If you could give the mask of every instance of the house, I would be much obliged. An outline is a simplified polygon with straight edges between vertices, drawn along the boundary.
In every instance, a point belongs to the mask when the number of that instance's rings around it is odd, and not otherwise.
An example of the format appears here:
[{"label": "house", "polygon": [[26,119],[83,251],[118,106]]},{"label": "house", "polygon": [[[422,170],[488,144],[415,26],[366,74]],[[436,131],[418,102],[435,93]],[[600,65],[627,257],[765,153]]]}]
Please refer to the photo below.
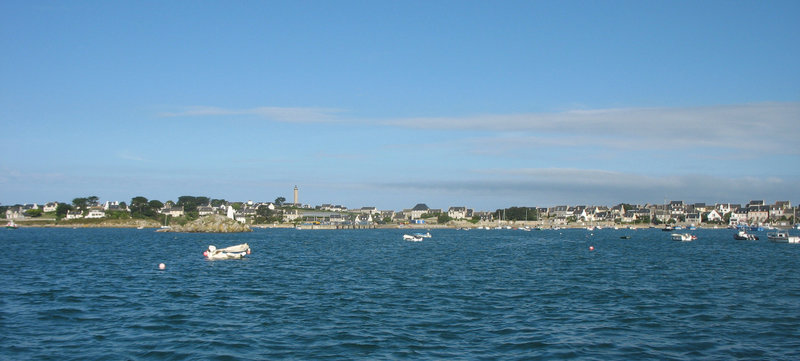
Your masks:
[{"label": "house", "polygon": [[83,218],[83,216],[82,212],[78,211],[68,211],[66,215],[66,218],[67,220],[72,219],[78,219]]},{"label": "house", "polygon": [[737,205],[733,205],[729,203],[719,203],[715,205],[715,209],[720,215],[724,215],[729,213],[736,209],[740,207]]},{"label": "house", "polygon": [[375,214],[380,214],[380,211],[375,207],[362,207],[359,211],[359,213],[366,214],[374,215]]},{"label": "house", "polygon": [[406,211],[405,209],[403,213],[407,215],[409,220],[413,220],[420,219],[423,214],[429,213],[430,209],[426,204],[422,203],[415,205],[415,207]]},{"label": "house", "polygon": [[572,214],[579,220],[583,220],[588,221],[587,217],[588,215],[587,211],[587,207],[580,205],[582,206],[577,206],[573,208],[572,209]]},{"label": "house", "polygon": [[48,212],[54,212],[56,211],[58,206],[58,202],[47,202],[43,207],[43,212],[47,213]]},{"label": "house", "polygon": [[621,218],[621,222],[624,223],[633,223],[637,221],[638,219],[638,212],[635,210],[629,210],[625,212],[625,213]]},{"label": "house", "polygon": [[166,207],[161,210],[161,213],[164,214],[174,217],[177,217],[184,216],[184,208],[185,207],[182,206],[178,207],[170,207],[168,208]]},{"label": "house", "polygon": [[704,203],[695,203],[690,206],[691,212],[703,213],[707,212],[707,211],[709,207]]},{"label": "house", "polygon": [[702,216],[700,212],[692,212],[686,214],[686,222],[688,222],[692,224],[698,224],[702,222]]},{"label": "house", "polygon": [[105,211],[101,208],[97,207],[99,208],[94,208],[89,211],[85,217],[85,218],[90,219],[104,218],[106,215]]},{"label": "house", "polygon": [[454,219],[466,219],[467,217],[467,208],[465,207],[450,207],[448,210],[447,214],[449,218]]},{"label": "house", "polygon": [[329,215],[329,222],[332,224],[336,225],[348,223],[347,217],[343,214],[339,213],[334,213]]},{"label": "house", "polygon": [[611,208],[611,212],[614,216],[616,218],[622,218],[624,215],[626,211],[625,206],[624,204],[619,204]]},{"label": "house", "polygon": [[319,209],[334,212],[342,212],[347,211],[347,208],[341,205],[324,204],[319,207]]},{"label": "house", "polygon": [[477,217],[482,221],[486,222],[490,222],[494,220],[494,213],[492,212],[473,212],[473,218]]},{"label": "house", "polygon": [[24,211],[22,206],[11,206],[13,207],[9,207],[6,211],[6,219],[19,219],[24,218]]},{"label": "house", "polygon": [[395,217],[395,211],[391,210],[382,210],[380,213],[380,218],[383,219],[389,218],[390,219],[394,219]]},{"label": "house", "polygon": [[669,210],[665,209],[658,208],[653,211],[653,216],[658,222],[665,223],[669,222],[672,218],[672,216]]},{"label": "house", "polygon": [[548,209],[548,214],[550,214],[556,217],[557,218],[562,218],[566,219],[568,217],[573,215],[570,213],[570,209],[568,206],[564,205],[565,206],[559,206],[553,207]]},{"label": "house", "polygon": [[199,206],[201,207],[197,207],[199,217],[200,216],[205,216],[214,214],[215,212],[214,208],[210,206]]},{"label": "house", "polygon": [[373,223],[373,218],[371,213],[363,213],[356,216],[356,224],[361,225],[367,225]]},{"label": "house", "polygon": [[285,222],[291,222],[299,218],[300,218],[300,214],[299,210],[295,209],[284,209],[283,212],[283,218]]},{"label": "house", "polygon": [[731,216],[729,220],[729,225],[733,225],[746,224],[748,223],[748,214],[747,209],[742,207],[737,207],[730,212]]},{"label": "house", "polygon": [[121,202],[115,201],[106,201],[103,205],[103,209],[107,211],[110,210],[121,210],[120,203]]},{"label": "house", "polygon": [[721,222],[724,220],[724,216],[718,209],[714,209],[712,210],[706,214],[707,221],[710,222]]},{"label": "house", "polygon": [[769,219],[769,215],[770,207],[763,205],[752,205],[747,207],[747,222],[751,224],[757,224],[765,222]]},{"label": "house", "polygon": [[670,213],[673,217],[674,218],[678,218],[681,216],[685,216],[686,212],[686,207],[683,201],[671,201],[669,205],[668,206]]},{"label": "house", "polygon": [[235,220],[241,223],[246,223],[248,219],[253,219],[256,215],[256,210],[252,208],[243,208],[236,212],[235,211],[234,218]]}]

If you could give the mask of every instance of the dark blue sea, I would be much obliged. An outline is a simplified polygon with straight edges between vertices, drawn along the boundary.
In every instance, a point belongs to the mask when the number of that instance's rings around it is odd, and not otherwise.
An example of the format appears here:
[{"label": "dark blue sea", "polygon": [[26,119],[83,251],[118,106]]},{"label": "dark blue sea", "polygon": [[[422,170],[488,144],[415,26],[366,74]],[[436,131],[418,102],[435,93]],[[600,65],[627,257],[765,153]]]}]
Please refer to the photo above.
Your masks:
[{"label": "dark blue sea", "polygon": [[[800,360],[800,245],[758,241],[734,241],[730,230],[697,230],[695,242],[674,242],[661,230],[573,230],[524,232],[516,230],[430,230],[433,237],[420,242],[402,241],[403,230],[312,230],[262,229],[246,234],[191,234],[157,233],[150,229],[41,229],[0,230],[0,360],[345,360],[360,359],[537,360],[565,359],[584,360]],[[243,260],[205,261],[201,253],[211,244],[221,247],[247,242],[254,252]]]}]

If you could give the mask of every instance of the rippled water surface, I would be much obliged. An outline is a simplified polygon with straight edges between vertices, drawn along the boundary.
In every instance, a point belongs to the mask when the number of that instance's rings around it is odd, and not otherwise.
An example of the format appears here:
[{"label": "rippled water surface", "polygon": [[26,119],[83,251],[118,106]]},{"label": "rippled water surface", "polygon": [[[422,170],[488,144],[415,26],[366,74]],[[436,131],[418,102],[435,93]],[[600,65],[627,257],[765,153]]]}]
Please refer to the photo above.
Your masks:
[{"label": "rippled water surface", "polygon": [[[246,234],[170,234],[131,229],[25,229],[0,231],[3,252],[0,258],[0,359],[217,360],[312,359],[628,359],[715,359],[800,360],[800,246],[762,241],[734,241],[730,230],[698,230],[695,242],[674,242],[660,230],[575,230],[522,232],[510,230],[431,230],[433,237],[422,242],[402,241],[403,230],[259,230]],[[247,242],[254,251],[245,261],[204,261],[201,253],[211,244],[222,247]],[[167,269],[157,270],[162,261]]]}]

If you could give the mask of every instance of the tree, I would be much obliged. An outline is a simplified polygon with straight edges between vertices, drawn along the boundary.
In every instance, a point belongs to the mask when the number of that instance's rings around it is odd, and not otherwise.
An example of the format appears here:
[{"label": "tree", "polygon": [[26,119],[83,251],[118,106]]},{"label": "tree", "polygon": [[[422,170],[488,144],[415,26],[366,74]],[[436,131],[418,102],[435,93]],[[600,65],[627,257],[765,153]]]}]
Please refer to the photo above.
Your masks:
[{"label": "tree", "polygon": [[88,208],[88,204],[89,202],[87,198],[76,198],[72,200],[72,204],[77,210],[82,211],[86,210]]},{"label": "tree", "polygon": [[99,197],[95,196],[90,196],[86,198],[89,205],[94,206],[98,205]]},{"label": "tree", "polygon": [[69,211],[73,209],[73,207],[68,204],[64,203],[60,203],[57,205],[56,212],[56,218],[65,218],[68,212]]},{"label": "tree", "polygon": [[38,217],[42,216],[43,212],[41,209],[29,209],[24,212],[24,213],[26,216],[33,217]]},{"label": "tree", "polygon": [[452,218],[448,216],[448,215],[444,213],[440,213],[437,218],[437,222],[440,224],[443,224],[448,222],[452,220]]},{"label": "tree", "polygon": [[283,197],[277,197],[275,200],[275,204],[280,207],[281,206],[286,202],[286,199]]},{"label": "tree", "polygon": [[142,196],[138,196],[131,199],[130,209],[132,217],[146,217],[146,212],[150,209],[147,198]]},{"label": "tree", "polygon": [[153,212],[157,212],[156,211],[161,209],[164,207],[164,203],[158,200],[152,200],[148,202],[148,205]]}]

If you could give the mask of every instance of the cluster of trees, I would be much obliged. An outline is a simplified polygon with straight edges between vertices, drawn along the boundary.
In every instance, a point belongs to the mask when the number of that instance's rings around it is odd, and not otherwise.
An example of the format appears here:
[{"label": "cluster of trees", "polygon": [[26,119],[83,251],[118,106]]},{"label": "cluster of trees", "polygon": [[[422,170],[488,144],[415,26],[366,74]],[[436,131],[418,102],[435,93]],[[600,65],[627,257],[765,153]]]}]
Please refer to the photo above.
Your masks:
[{"label": "cluster of trees", "polygon": [[494,214],[495,219],[499,219],[511,221],[537,221],[539,216],[538,212],[536,208],[526,207],[509,207],[511,208],[500,209],[496,210]]}]

